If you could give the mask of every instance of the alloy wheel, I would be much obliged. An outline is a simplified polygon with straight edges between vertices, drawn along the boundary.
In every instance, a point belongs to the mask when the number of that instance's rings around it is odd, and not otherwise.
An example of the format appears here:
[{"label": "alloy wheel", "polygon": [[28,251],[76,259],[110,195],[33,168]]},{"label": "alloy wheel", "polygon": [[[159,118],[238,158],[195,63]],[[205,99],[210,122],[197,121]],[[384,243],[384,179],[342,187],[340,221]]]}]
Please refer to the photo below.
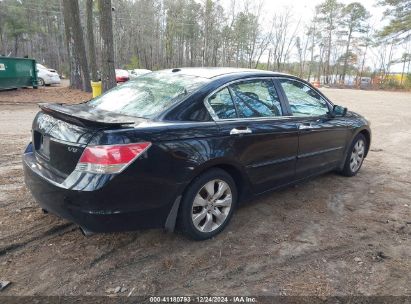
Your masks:
[{"label": "alloy wheel", "polygon": [[350,168],[352,172],[356,172],[360,168],[364,158],[365,152],[365,144],[363,140],[361,139],[359,139],[355,144],[352,151],[350,159]]},{"label": "alloy wheel", "polygon": [[192,221],[196,229],[202,232],[210,232],[220,227],[226,220],[231,210],[233,198],[231,189],[227,182],[219,179],[215,179],[208,182],[202,187],[200,189],[194,198],[192,209]]}]

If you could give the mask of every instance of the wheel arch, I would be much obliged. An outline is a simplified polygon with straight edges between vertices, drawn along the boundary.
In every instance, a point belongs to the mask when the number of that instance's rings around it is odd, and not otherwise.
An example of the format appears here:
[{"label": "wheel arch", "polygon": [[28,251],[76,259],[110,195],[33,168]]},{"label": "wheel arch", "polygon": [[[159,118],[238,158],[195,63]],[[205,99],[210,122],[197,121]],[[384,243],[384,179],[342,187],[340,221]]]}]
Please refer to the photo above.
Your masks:
[{"label": "wheel arch", "polygon": [[366,157],[370,148],[371,140],[371,133],[370,129],[366,126],[362,127],[357,129],[352,133],[351,137],[347,143],[344,153],[344,157],[342,158],[341,162],[338,167],[340,171],[341,170],[342,170],[344,166],[346,158],[349,152],[349,149],[354,139],[360,134],[361,134],[365,137],[367,142],[366,145],[365,157]]},{"label": "wheel arch", "polygon": [[190,178],[190,182],[185,188],[182,194],[184,195],[185,189],[191,184],[193,180],[205,172],[211,169],[216,168],[221,169],[225,171],[233,178],[237,188],[238,197],[239,201],[248,193],[247,189],[250,189],[250,184],[247,175],[245,171],[240,164],[234,162],[227,159],[222,158],[220,159],[215,159],[204,163],[195,170],[194,171]]},{"label": "wheel arch", "polygon": [[371,132],[368,130],[364,128],[365,129],[360,130],[355,136],[359,135],[357,134],[362,134],[366,139],[367,143],[366,141],[366,146],[365,157],[366,157],[369,151],[371,143]]},{"label": "wheel arch", "polygon": [[189,187],[197,177],[209,170],[216,168],[221,169],[228,173],[233,179],[236,185],[238,199],[238,203],[251,194],[249,188],[250,190],[250,185],[249,181],[245,172],[240,165],[225,159],[218,159],[216,160],[211,160],[205,163],[200,166],[194,171],[189,180],[190,180],[176,199],[173,204],[167,217],[165,224],[165,230],[171,232],[175,230],[175,228],[180,207],[180,203]]}]

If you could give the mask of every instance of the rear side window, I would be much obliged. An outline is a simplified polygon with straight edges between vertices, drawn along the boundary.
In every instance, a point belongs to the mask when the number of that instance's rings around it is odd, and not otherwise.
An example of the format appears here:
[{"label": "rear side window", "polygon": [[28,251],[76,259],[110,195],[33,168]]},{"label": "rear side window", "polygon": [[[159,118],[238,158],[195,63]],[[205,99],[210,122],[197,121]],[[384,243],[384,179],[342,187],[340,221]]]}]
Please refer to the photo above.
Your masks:
[{"label": "rear side window", "polygon": [[287,97],[291,110],[292,114],[295,116],[319,116],[326,115],[329,110],[327,104],[323,98],[316,92],[310,87],[306,85],[301,82],[290,79],[278,79]]},{"label": "rear side window", "polygon": [[215,93],[208,98],[208,102],[219,119],[225,119],[236,118],[237,116],[236,110],[228,88],[225,88]]},{"label": "rear side window", "polygon": [[271,80],[250,80],[230,85],[238,111],[239,117],[243,118],[256,117],[266,117],[281,116],[282,112],[279,98]]}]

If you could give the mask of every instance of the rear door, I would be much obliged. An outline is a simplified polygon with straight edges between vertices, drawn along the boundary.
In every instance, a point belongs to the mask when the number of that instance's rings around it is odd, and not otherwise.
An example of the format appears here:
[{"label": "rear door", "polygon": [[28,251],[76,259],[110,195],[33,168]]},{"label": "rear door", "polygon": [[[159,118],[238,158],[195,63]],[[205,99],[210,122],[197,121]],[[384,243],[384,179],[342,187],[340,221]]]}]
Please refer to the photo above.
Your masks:
[{"label": "rear door", "polygon": [[332,109],[330,104],[321,95],[308,85],[298,80],[284,77],[276,79],[281,87],[285,96],[288,110],[293,117],[298,126],[299,132],[299,142],[298,155],[296,169],[296,178],[298,179],[306,177],[337,166],[342,159],[345,146],[347,141],[348,131],[348,126],[343,118],[332,118],[328,114]]},{"label": "rear door", "polygon": [[221,88],[210,95],[206,100],[206,105],[220,128],[221,132],[226,138],[227,153],[243,165],[254,188],[257,193],[285,184],[293,180],[295,175],[295,168],[298,145],[298,130],[295,123],[287,117],[283,117],[284,108],[271,78],[257,78],[248,80],[238,81]]}]

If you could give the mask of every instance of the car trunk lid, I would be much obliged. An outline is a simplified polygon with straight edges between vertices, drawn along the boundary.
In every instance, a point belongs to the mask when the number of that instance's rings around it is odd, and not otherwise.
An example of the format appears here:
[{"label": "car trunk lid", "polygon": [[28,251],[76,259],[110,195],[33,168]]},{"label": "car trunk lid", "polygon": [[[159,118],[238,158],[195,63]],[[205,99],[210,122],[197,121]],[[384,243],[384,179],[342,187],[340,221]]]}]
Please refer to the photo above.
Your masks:
[{"label": "car trunk lid", "polygon": [[134,118],[105,111],[93,111],[85,104],[72,105],[54,104],[39,104],[42,111],[38,113],[33,123],[33,136],[32,140],[36,158],[40,163],[60,176],[64,177],[70,174],[75,168],[81,156],[84,149],[96,133],[105,129],[129,127],[140,119]]}]

